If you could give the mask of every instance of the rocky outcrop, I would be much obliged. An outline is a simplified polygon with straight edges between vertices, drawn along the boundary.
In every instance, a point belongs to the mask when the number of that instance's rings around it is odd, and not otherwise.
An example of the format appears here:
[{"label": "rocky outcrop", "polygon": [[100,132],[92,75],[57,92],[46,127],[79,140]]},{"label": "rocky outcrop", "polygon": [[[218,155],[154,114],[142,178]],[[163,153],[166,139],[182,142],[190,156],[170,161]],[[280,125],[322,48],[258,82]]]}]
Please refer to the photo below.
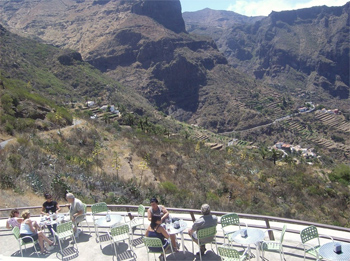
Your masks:
[{"label": "rocky outcrop", "polygon": [[349,98],[349,3],[341,7],[330,7],[322,6],[290,11],[272,12],[269,16],[254,22],[241,18],[232,12],[230,22],[222,23],[222,19],[229,16],[221,11],[210,11],[211,23],[207,23],[208,19],[199,19],[198,12],[184,14],[186,26],[191,32],[204,35],[208,35],[214,38],[220,50],[224,53],[230,64],[237,68],[269,83],[297,95],[303,92],[314,93],[313,100],[323,102],[330,99],[327,94],[344,100]]},{"label": "rocky outcrop", "polygon": [[142,0],[134,4],[132,8],[132,12],[139,15],[144,15],[150,17],[165,27],[177,33],[186,32],[185,28],[185,24],[181,14],[181,5],[179,0],[173,1],[175,0],[165,0],[161,1],[147,0]]}]

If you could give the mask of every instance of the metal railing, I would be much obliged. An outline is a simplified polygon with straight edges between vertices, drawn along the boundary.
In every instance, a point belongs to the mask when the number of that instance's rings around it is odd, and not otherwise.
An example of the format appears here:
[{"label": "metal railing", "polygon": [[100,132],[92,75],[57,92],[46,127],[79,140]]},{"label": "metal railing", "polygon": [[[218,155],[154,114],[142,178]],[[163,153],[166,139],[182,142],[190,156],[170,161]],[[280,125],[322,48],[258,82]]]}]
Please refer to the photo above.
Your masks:
[{"label": "metal railing", "polygon": [[[350,243],[350,232],[350,228],[348,228],[330,225],[312,222],[278,217],[250,214],[241,213],[237,213],[240,218],[255,220],[264,221],[265,226],[253,223],[248,225],[251,227],[263,229],[268,229],[272,228],[277,230],[281,229],[276,227],[271,227],[270,223],[273,222],[281,222],[279,223],[307,226],[313,225],[317,227],[336,231],[347,232],[349,233],[349,237],[345,238],[340,237],[332,235],[333,239],[339,241],[346,242]],[[195,214],[201,214],[201,210],[195,209],[173,208],[168,207],[167,209],[171,212],[172,215],[176,216],[176,213],[189,215],[190,216],[184,220],[191,221],[195,221]],[[131,212],[137,212],[138,206],[134,205],[107,205],[111,210],[120,211],[126,211],[125,215],[128,215],[131,220],[133,217]],[[18,207],[17,210],[26,210],[41,209],[43,206],[33,206],[29,207]],[[1,214],[5,212],[7,213],[9,212],[14,208],[5,208],[0,210],[0,219],[5,219],[9,218]],[[211,211],[211,213],[220,217],[231,212]],[[297,234],[301,233],[299,230],[287,229],[287,232]],[[272,231],[269,231],[269,236],[271,240],[274,240],[274,235]],[[65,205],[60,205],[61,208],[68,207]],[[87,207],[91,208],[91,204],[87,204]]]}]

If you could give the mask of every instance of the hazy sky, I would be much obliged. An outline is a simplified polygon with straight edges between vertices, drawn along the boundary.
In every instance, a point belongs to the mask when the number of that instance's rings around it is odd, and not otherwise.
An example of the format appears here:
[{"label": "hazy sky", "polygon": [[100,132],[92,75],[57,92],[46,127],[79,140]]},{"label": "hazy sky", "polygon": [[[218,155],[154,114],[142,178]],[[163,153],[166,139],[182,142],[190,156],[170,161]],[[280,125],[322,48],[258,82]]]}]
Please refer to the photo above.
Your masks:
[{"label": "hazy sky", "polygon": [[265,16],[271,13],[271,11],[275,11],[290,10],[304,8],[308,7],[325,5],[330,6],[341,6],[345,4],[348,0],[180,0],[181,2],[183,12],[188,11],[195,11],[203,9],[208,7],[209,8],[219,10],[228,10],[233,11],[237,13],[249,16],[265,15]]}]

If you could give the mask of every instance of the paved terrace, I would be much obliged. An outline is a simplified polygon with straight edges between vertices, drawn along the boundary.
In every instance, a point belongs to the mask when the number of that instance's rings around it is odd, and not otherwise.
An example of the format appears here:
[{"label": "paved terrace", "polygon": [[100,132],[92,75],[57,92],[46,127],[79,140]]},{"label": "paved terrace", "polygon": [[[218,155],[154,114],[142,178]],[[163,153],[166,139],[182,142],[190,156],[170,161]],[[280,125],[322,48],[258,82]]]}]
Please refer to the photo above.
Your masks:
[{"label": "paved terrace", "polygon": [[[63,260],[147,260],[147,253],[142,241],[142,234],[140,228],[134,231],[133,251],[131,251],[126,243],[119,243],[117,248],[118,258],[114,255],[113,247],[107,237],[101,233],[102,249],[96,241],[96,236],[94,230],[90,213],[88,211],[88,222],[92,232],[90,236],[87,226],[83,227],[83,231],[77,240],[79,252],[71,257]],[[248,224],[248,226],[263,229],[271,228],[281,230],[284,224],[287,224],[287,230],[283,243],[285,255],[285,260],[292,261],[303,260],[303,251],[300,240],[299,231],[312,223],[301,221],[272,217],[243,214],[239,214],[241,222]],[[33,252],[34,248],[30,246],[24,253],[24,257],[22,259],[19,249],[18,244],[11,232],[5,228],[6,216],[10,211],[0,208],[0,260],[23,260],[37,258],[37,255]],[[195,244],[193,254],[191,241],[186,229],[184,235],[186,253],[182,252],[184,246],[180,246],[180,252],[167,255],[167,260],[199,260],[199,256],[194,255],[199,250]],[[335,240],[346,242],[350,242],[350,229],[320,224],[315,224],[318,228],[319,234],[329,235],[333,236]],[[200,212],[199,210],[167,208],[173,217],[177,217],[186,221],[188,227],[192,227],[193,219],[199,217]],[[135,215],[137,206],[113,205],[108,206],[115,214],[119,214],[126,217],[126,220]],[[220,258],[216,253],[215,244],[212,252],[210,245],[206,245],[208,250],[202,260],[220,260]],[[51,253],[40,257],[46,259],[62,259],[58,245]],[[223,232],[219,223],[217,229],[217,239],[218,245],[223,244]],[[265,253],[265,260],[280,260],[279,253]],[[74,250],[68,239],[62,247],[66,247],[65,254],[73,253]],[[266,233],[266,240],[273,237],[277,240],[279,239],[279,232],[271,234]],[[252,247],[252,252],[255,256],[250,260],[257,260],[256,251],[255,247]],[[227,213],[212,211],[212,213],[219,217]],[[31,207],[33,215],[39,212],[38,207]],[[234,243],[234,247],[239,251],[243,250],[242,246]],[[150,255],[150,260],[159,260],[158,256]],[[321,239],[321,244],[329,242],[329,239]],[[145,216],[145,225],[148,226],[149,222]],[[307,260],[316,260],[310,256],[307,256]],[[178,234],[178,242],[181,242],[181,238]]]}]

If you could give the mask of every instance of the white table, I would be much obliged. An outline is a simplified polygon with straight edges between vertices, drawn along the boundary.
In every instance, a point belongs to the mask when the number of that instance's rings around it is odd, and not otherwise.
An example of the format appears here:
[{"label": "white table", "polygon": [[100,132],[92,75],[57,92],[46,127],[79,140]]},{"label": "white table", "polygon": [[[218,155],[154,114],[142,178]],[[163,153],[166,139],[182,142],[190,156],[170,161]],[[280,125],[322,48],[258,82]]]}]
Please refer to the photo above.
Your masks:
[{"label": "white table", "polygon": [[[260,253],[259,250],[260,246],[259,242],[263,241],[265,235],[263,230],[258,229],[254,228],[246,228],[237,231],[231,234],[229,234],[229,239],[230,241],[234,241],[238,243],[243,245],[247,245],[247,251],[250,255],[251,257],[251,250],[250,245],[253,244],[257,244],[257,260],[259,260]],[[243,230],[247,230],[247,237],[242,237],[241,235],[241,231]]]},{"label": "white table", "polygon": [[100,241],[99,238],[98,227],[106,227],[110,228],[115,225],[121,222],[122,220],[122,216],[117,214],[110,214],[110,221],[108,222],[105,215],[99,218],[95,221],[96,229],[96,240],[97,242]]},{"label": "white table", "polygon": [[174,228],[174,223],[170,223],[170,229],[168,228],[167,232],[171,235],[175,235],[179,233],[181,234],[181,242],[183,250],[184,255],[185,254],[184,237],[183,232],[187,227],[187,223],[185,221],[181,220],[179,220],[180,227],[177,229]]},{"label": "white table", "polygon": [[[350,259],[350,245],[349,243],[337,242],[330,242],[321,246],[319,250],[319,254],[325,259],[333,261],[349,261]],[[342,252],[338,254],[333,251],[334,247],[334,243],[338,243],[341,245],[342,251]]]}]

